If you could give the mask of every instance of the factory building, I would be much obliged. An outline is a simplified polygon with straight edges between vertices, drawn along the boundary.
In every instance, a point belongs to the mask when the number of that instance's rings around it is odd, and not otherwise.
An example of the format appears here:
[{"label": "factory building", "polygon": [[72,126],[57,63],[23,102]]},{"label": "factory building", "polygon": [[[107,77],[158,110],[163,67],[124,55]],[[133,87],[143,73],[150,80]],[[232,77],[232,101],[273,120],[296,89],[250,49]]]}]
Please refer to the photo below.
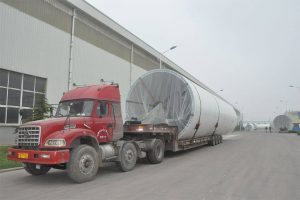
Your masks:
[{"label": "factory building", "polygon": [[22,122],[19,113],[21,109],[25,113],[23,118],[30,117],[34,108],[44,96],[50,104],[56,105],[64,92],[77,86],[99,84],[101,79],[119,83],[121,92],[122,107],[123,113],[126,95],[132,83],[140,76],[150,70],[159,68],[161,59],[161,67],[176,71],[202,87],[213,92],[204,85],[153,48],[86,2],[82,0],[32,0],[28,1],[12,0],[0,0],[0,103],[0,139],[11,133],[13,128]]}]

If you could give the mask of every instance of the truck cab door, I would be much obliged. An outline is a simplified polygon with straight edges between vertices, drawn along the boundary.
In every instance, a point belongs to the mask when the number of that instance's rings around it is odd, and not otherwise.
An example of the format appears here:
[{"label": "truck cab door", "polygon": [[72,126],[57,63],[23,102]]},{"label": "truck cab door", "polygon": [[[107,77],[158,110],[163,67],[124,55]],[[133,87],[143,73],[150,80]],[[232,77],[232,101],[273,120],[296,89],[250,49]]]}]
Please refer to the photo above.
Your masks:
[{"label": "truck cab door", "polygon": [[112,103],[113,113],[113,141],[118,140],[123,137],[123,124],[121,108],[120,103]]},{"label": "truck cab door", "polygon": [[96,136],[99,142],[108,142],[112,140],[113,134],[113,125],[112,112],[111,103],[106,101],[98,101],[97,104],[96,113],[96,117],[94,121],[94,130],[96,134]]}]

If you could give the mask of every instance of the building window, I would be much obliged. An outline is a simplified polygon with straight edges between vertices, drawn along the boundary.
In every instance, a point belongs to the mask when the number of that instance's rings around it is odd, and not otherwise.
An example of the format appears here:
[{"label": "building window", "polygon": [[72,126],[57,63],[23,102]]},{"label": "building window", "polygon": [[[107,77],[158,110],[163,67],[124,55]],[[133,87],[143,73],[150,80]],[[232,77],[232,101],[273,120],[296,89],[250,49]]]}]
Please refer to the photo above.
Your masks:
[{"label": "building window", "polygon": [[0,88],[0,105],[6,105],[6,101],[7,97],[6,98],[7,94],[7,89],[5,88]]},{"label": "building window", "polygon": [[0,67],[0,124],[20,124],[20,110],[24,111],[23,112],[23,119],[28,119],[32,117],[34,107],[39,104],[42,98],[46,97],[46,84],[47,80],[43,78],[19,73],[2,69]]},{"label": "building window", "polygon": [[6,108],[2,107],[0,107],[0,123],[5,123],[5,118]]}]

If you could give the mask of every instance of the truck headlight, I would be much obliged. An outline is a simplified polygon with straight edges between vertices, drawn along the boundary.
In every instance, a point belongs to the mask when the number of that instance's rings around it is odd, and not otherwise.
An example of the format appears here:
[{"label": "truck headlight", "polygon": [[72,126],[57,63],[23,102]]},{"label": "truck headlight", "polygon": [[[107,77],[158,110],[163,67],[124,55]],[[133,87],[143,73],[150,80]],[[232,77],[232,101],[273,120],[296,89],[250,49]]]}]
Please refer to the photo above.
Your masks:
[{"label": "truck headlight", "polygon": [[45,146],[54,147],[61,147],[66,146],[66,141],[63,139],[48,139],[45,144]]}]

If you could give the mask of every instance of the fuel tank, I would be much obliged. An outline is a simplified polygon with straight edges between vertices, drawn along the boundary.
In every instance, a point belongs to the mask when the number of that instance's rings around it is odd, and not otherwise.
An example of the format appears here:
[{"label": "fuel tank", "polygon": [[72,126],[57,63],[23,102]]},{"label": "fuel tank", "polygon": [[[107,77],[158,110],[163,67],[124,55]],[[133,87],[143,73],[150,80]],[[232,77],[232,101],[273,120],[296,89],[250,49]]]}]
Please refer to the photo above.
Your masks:
[{"label": "fuel tank", "polygon": [[135,119],[145,124],[160,124],[177,125],[179,132],[179,139],[187,139],[214,134],[225,134],[232,131],[237,125],[237,114],[233,106],[225,101],[209,90],[195,83],[183,76],[173,71],[164,69],[150,71],[142,76],[134,82],[128,94],[126,101],[126,120],[130,120]]}]

